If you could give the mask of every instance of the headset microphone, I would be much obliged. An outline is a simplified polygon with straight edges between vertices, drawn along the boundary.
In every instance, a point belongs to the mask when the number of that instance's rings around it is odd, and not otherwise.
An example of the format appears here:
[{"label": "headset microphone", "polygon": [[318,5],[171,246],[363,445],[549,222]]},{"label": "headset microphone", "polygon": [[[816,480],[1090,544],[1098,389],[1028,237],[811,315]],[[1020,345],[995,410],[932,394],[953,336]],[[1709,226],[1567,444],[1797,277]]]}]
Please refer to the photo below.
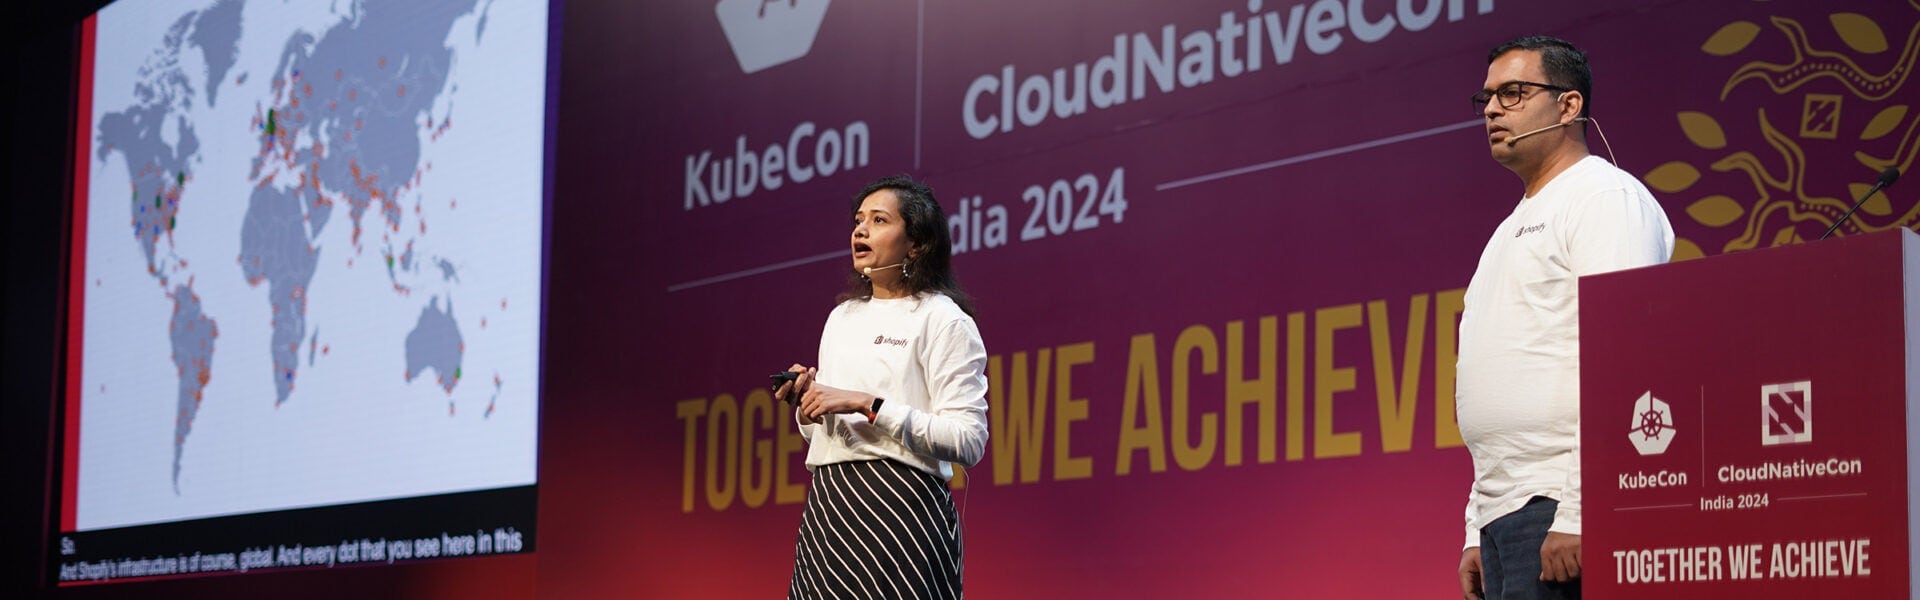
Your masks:
[{"label": "headset microphone", "polygon": [[1511,147],[1520,139],[1555,129],[1570,126],[1575,123],[1581,123],[1589,120],[1584,117],[1579,117],[1568,123],[1559,123],[1524,133],[1509,138],[1504,142]]},{"label": "headset microphone", "polygon": [[895,268],[902,267],[905,263],[897,263],[892,265],[875,268],[876,267],[868,267],[863,269],[862,273],[869,276],[875,272]]}]

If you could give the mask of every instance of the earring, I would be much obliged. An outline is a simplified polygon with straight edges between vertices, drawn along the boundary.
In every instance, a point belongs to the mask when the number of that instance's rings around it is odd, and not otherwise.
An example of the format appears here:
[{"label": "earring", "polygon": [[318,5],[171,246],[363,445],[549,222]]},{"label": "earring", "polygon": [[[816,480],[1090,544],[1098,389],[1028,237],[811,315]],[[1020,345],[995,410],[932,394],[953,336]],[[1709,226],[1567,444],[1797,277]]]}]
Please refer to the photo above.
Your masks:
[{"label": "earring", "polygon": [[902,279],[911,279],[911,262],[903,262],[902,269]]}]

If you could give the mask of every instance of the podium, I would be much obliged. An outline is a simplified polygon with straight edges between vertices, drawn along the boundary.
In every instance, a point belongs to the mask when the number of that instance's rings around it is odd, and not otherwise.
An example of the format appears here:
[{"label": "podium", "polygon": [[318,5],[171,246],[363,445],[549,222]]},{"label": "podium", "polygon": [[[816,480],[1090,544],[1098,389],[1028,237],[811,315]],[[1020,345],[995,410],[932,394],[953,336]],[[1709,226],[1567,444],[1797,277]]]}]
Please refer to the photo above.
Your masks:
[{"label": "podium", "polygon": [[1582,535],[1583,592],[1595,598],[1914,598],[1917,551],[1916,470],[1920,463],[1920,238],[1913,231],[1896,230],[1592,276],[1580,280]]}]

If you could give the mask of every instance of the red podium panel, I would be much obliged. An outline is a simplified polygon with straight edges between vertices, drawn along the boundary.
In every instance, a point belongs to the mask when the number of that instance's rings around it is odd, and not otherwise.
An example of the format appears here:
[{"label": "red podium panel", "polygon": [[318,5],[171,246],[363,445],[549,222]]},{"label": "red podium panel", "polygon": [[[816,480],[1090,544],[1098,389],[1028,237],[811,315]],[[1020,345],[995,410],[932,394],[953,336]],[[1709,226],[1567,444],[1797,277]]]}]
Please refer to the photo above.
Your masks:
[{"label": "red podium panel", "polygon": [[1584,592],[1598,598],[1913,598],[1915,495],[1916,408],[1920,312],[1920,235],[1899,230],[1600,275],[1581,279],[1583,563]]}]

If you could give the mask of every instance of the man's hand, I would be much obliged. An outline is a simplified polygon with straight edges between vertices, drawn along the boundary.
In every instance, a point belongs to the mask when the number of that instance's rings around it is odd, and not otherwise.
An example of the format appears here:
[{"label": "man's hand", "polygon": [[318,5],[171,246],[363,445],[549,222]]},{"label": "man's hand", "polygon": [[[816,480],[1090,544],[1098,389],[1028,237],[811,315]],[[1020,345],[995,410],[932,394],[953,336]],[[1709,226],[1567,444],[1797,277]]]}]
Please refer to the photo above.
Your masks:
[{"label": "man's hand", "polygon": [[1472,547],[1464,550],[1458,570],[1461,589],[1466,600],[1481,600],[1483,587],[1482,582],[1482,569],[1480,547]]},{"label": "man's hand", "polygon": [[1549,531],[1541,548],[1542,581],[1565,582],[1577,579],[1581,576],[1580,551],[1580,536]]}]

